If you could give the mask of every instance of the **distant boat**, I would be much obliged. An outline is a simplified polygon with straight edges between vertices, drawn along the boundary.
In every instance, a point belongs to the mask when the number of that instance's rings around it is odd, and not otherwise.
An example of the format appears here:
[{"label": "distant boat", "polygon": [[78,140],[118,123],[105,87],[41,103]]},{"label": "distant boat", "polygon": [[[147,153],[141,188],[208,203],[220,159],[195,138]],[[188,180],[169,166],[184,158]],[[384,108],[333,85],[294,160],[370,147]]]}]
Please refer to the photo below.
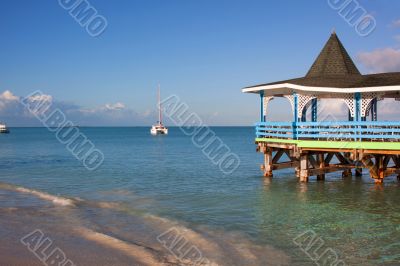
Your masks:
[{"label": "distant boat", "polygon": [[0,133],[9,133],[10,132],[8,128],[5,123],[1,123],[0,121]]},{"label": "distant boat", "polygon": [[162,122],[162,115],[160,91],[160,86],[158,89],[158,103],[159,119],[156,125],[153,125],[150,131],[151,134],[154,135],[167,135],[168,133],[168,128],[165,127]]}]

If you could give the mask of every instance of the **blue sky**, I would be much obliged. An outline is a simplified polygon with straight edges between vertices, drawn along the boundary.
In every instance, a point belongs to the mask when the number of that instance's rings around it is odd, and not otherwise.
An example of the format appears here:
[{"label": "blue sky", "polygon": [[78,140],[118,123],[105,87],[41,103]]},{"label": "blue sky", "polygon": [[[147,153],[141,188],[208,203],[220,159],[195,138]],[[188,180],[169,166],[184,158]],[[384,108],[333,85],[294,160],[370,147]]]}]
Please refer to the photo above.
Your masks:
[{"label": "blue sky", "polygon": [[[71,112],[71,119],[82,125],[146,125],[154,121],[157,83],[161,84],[163,96],[176,94],[209,125],[252,125],[258,118],[259,106],[258,97],[241,93],[242,87],[261,83],[302,76],[306,73],[334,28],[361,71],[365,73],[376,71],[400,71],[400,27],[399,18],[400,2],[395,0],[367,1],[357,1],[377,20],[377,28],[369,37],[362,37],[324,0],[295,1],[217,0],[186,1],[182,0],[92,0],[88,1],[109,21],[106,31],[98,37],[91,37],[59,4],[57,0],[32,1],[28,0],[0,0],[0,93],[7,91],[16,97],[27,95],[35,90],[40,90],[49,95],[59,104],[80,110],[89,110],[97,115],[83,117],[77,112]],[[11,125],[23,125],[27,122],[11,106],[0,102],[0,120],[4,120]],[[288,105],[277,102],[271,111],[278,117],[287,111]],[[3,95],[0,100],[7,101],[7,97]],[[393,60],[388,66],[386,58]],[[373,69],[378,63],[380,68]]]}]

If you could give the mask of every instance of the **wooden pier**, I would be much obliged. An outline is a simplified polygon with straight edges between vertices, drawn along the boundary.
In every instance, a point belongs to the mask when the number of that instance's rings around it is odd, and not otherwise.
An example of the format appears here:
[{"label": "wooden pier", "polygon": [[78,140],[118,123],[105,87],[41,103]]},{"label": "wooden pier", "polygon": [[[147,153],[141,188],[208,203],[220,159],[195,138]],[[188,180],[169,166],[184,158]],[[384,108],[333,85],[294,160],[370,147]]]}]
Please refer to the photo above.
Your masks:
[{"label": "wooden pier", "polygon": [[290,168],[294,168],[297,176],[301,182],[308,182],[309,178],[314,176],[318,180],[325,180],[325,174],[341,171],[343,178],[351,178],[353,174],[357,177],[361,177],[364,168],[377,183],[382,183],[384,178],[391,175],[396,175],[400,181],[400,150],[376,150],[354,149],[336,148],[338,149],[310,148],[304,146],[300,147],[296,144],[287,144],[282,140],[279,142],[270,142],[264,139],[256,141],[258,151],[264,154],[264,163],[261,167],[265,177],[273,177],[273,171]]},{"label": "wooden pier", "polygon": [[[256,139],[257,151],[264,155],[264,163],[261,167],[265,177],[272,177],[274,172],[282,169],[293,168],[300,182],[308,182],[310,177],[314,177],[318,180],[324,180],[327,173],[341,172],[344,179],[354,176],[361,177],[363,172],[367,173],[378,183],[382,183],[386,176],[396,175],[400,182],[400,122],[384,122],[378,121],[378,102],[386,98],[394,99],[400,102],[400,73],[388,73],[365,75],[360,73],[335,33],[333,33],[318,57],[305,77],[244,88],[242,92],[259,94],[261,102],[260,122],[256,124]],[[293,122],[267,122],[267,114],[268,104],[276,97],[286,98],[292,106]],[[334,119],[335,115],[318,112],[318,104],[321,99],[334,99],[348,107],[348,121],[341,121]],[[309,123],[307,121],[307,110],[311,111]]]}]

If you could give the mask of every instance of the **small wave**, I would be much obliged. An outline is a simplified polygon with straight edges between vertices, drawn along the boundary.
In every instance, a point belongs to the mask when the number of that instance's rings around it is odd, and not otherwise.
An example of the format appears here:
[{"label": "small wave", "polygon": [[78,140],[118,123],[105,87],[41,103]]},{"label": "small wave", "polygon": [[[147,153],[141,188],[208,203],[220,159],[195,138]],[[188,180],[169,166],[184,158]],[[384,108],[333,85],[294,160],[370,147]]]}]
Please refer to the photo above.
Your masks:
[{"label": "small wave", "polygon": [[94,204],[98,206],[96,207],[98,207],[106,209],[112,209],[117,210],[121,209],[121,207],[119,203],[115,202],[99,202]]},{"label": "small wave", "polygon": [[111,236],[82,227],[79,227],[74,230],[81,236],[86,239],[97,243],[103,246],[114,249],[120,251],[136,260],[142,264],[139,265],[162,265],[162,263],[150,252],[146,250],[147,248],[142,246],[131,244]]},{"label": "small wave", "polygon": [[116,202],[98,202],[85,200],[81,198],[77,197],[73,198],[68,198],[54,195],[44,192],[37,190],[9,184],[4,183],[0,183],[0,189],[3,189],[32,195],[44,200],[51,202],[56,205],[61,206],[74,206],[74,207],[82,205],[86,205],[99,208],[107,209],[122,210],[120,203]]},{"label": "small wave", "polygon": [[220,247],[215,243],[210,241],[206,238],[197,232],[187,227],[180,223],[164,218],[149,214],[144,217],[148,219],[146,220],[156,222],[159,226],[161,222],[163,228],[174,228],[178,231],[180,235],[184,236],[186,240],[202,248],[203,252],[217,253],[221,253]]},{"label": "small wave", "polygon": [[36,190],[26,188],[7,184],[1,183],[0,188],[14,191],[33,195],[41,199],[49,201],[56,205],[63,206],[75,206],[74,200],[58,196],[53,195],[43,192]]},{"label": "small wave", "polygon": [[75,205],[73,201],[73,200],[65,198],[59,196],[55,196],[44,192],[42,192],[35,190],[28,189],[20,187],[17,187],[16,190],[20,192],[31,194],[36,196],[42,199],[47,200],[52,202],[56,205],[65,206],[73,206]]},{"label": "small wave", "polygon": [[209,261],[209,265],[290,265],[290,257],[286,253],[271,246],[263,245],[258,245],[252,242],[245,236],[239,233],[220,231],[216,231],[203,226],[202,228],[192,229],[182,223],[173,221],[166,218],[150,215],[146,215],[145,217],[148,223],[151,223],[153,227],[159,230],[166,230],[173,228],[179,235],[181,237],[193,245],[195,245]]}]

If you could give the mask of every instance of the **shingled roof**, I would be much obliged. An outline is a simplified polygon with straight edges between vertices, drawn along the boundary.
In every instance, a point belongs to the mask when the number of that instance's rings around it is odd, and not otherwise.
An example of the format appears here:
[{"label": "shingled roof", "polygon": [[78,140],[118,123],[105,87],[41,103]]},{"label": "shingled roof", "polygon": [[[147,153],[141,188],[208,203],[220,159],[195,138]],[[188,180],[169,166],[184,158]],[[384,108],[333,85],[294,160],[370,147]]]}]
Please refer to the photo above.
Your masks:
[{"label": "shingled roof", "polygon": [[296,85],[314,87],[341,88],[364,88],[371,87],[394,86],[400,85],[400,72],[386,73],[367,75],[362,75],[359,71],[336,34],[334,31],[331,36],[308,72],[305,77],[292,79],[248,87],[249,88],[254,88],[272,85],[287,84],[287,83]]},{"label": "shingled roof", "polygon": [[361,75],[361,74],[334,31],[331,36],[319,55],[310,69],[307,74],[306,77],[310,78],[315,77],[335,76],[354,75]]}]

